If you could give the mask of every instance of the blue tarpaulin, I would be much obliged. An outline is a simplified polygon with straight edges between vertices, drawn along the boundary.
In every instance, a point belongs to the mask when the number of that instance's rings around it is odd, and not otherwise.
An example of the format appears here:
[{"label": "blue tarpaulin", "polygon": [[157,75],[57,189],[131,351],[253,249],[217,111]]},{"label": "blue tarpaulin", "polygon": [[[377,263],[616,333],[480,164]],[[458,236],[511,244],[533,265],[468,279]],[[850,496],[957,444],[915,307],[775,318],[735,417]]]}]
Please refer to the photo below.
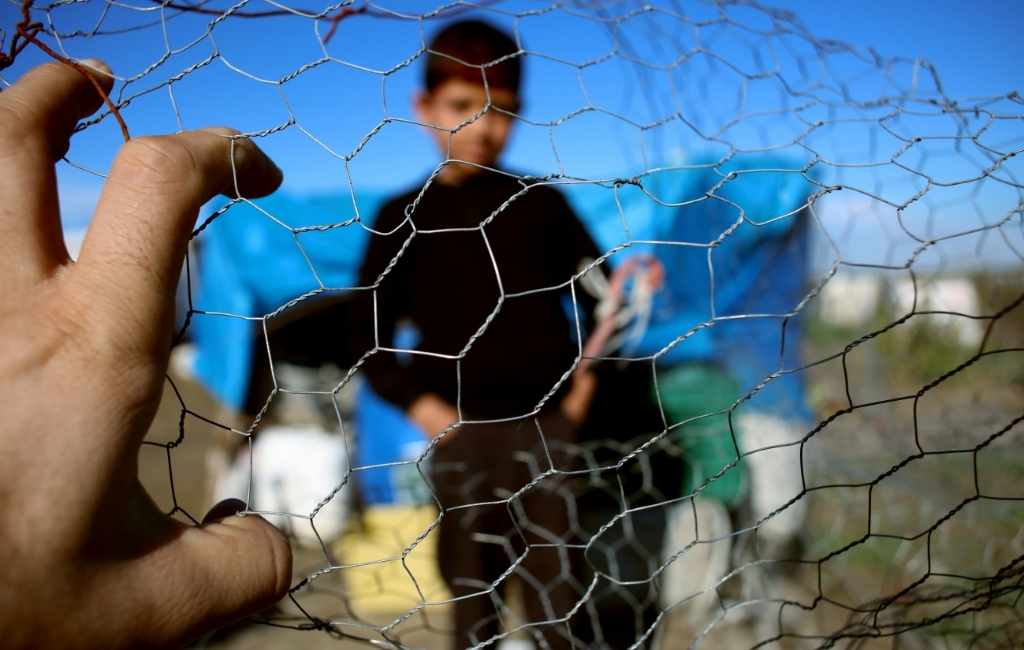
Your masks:
[{"label": "blue tarpaulin", "polygon": [[[194,370],[201,382],[224,404],[239,411],[245,404],[252,368],[253,342],[260,331],[257,323],[243,317],[258,318],[272,312],[291,300],[320,287],[341,288],[354,286],[369,233],[358,223],[349,223],[356,214],[352,198],[346,193],[299,198],[281,192],[253,203],[238,203],[216,218],[199,236],[199,276],[194,294],[194,308],[217,315],[200,314],[194,317],[190,333],[199,348]],[[384,194],[367,193],[359,196],[359,215],[375,215]],[[325,230],[300,230],[307,227],[346,224]]]}]

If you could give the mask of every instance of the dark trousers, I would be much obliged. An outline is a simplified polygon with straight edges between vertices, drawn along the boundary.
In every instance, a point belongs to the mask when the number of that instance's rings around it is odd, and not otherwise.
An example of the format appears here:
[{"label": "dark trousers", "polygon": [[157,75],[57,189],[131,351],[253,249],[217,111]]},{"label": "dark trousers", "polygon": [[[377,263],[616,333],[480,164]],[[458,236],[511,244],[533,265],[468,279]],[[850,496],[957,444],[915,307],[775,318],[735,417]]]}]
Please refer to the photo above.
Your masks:
[{"label": "dark trousers", "polygon": [[652,580],[661,562],[660,556],[666,525],[665,508],[639,510],[620,517],[621,507],[609,500],[607,494],[592,490],[578,497],[579,527],[584,543],[590,542],[588,550],[575,572],[585,584],[595,583],[590,598],[573,619],[572,630],[578,647],[590,650],[622,650],[632,647],[641,639],[647,638],[638,648],[652,648],[653,628],[660,610],[656,580]]},{"label": "dark trousers", "polygon": [[431,462],[432,481],[444,515],[439,525],[438,558],[441,575],[454,596],[454,648],[468,648],[492,639],[502,630],[503,600],[510,580],[517,580],[521,588],[527,628],[540,648],[555,650],[571,647],[568,624],[564,620],[581,596],[572,570],[580,561],[572,557],[570,524],[573,495],[563,476],[543,476],[553,466],[566,470],[564,448],[574,435],[570,424],[554,410],[535,419],[496,424],[463,425],[451,439],[435,449]]}]

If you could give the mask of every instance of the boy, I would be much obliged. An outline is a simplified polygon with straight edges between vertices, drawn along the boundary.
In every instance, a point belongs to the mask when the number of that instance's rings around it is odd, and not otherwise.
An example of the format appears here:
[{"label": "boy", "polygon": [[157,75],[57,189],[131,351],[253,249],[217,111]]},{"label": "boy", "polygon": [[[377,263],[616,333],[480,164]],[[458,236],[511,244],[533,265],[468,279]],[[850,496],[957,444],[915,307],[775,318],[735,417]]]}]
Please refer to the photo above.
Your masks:
[{"label": "boy", "polygon": [[[463,21],[444,28],[432,41],[427,58],[424,90],[414,100],[416,115],[428,128],[445,162],[427,182],[387,203],[379,212],[360,274],[360,286],[373,287],[373,303],[365,317],[376,326],[363,351],[373,350],[363,367],[373,390],[400,407],[430,437],[440,437],[432,456],[431,483],[442,509],[438,547],[440,570],[454,597],[455,647],[464,648],[486,641],[501,632],[496,603],[503,595],[508,570],[515,560],[530,630],[550,648],[570,647],[566,617],[579,598],[568,556],[570,498],[552,476],[519,493],[547,469],[569,469],[559,453],[560,443],[570,443],[587,410],[594,377],[580,374],[562,383],[535,417],[528,417],[577,360],[576,325],[566,313],[563,300],[582,262],[599,257],[597,248],[560,193],[545,185],[531,185],[496,168],[519,107],[520,49],[506,34],[481,21]],[[392,350],[396,323],[411,323],[420,337],[414,353],[398,357]],[[584,327],[593,307],[580,290],[577,311]]]}]

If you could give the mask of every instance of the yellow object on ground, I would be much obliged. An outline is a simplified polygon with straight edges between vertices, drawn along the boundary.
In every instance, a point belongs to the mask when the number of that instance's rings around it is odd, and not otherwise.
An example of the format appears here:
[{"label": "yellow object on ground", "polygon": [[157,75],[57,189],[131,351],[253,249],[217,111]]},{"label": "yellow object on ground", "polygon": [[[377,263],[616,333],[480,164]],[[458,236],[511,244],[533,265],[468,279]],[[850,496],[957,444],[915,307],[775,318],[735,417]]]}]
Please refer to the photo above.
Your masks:
[{"label": "yellow object on ground", "polygon": [[364,526],[353,526],[333,547],[345,582],[345,593],[353,613],[358,616],[405,611],[430,603],[447,600],[451,597],[437,569],[436,550],[438,512],[433,506],[373,506],[363,514]]}]

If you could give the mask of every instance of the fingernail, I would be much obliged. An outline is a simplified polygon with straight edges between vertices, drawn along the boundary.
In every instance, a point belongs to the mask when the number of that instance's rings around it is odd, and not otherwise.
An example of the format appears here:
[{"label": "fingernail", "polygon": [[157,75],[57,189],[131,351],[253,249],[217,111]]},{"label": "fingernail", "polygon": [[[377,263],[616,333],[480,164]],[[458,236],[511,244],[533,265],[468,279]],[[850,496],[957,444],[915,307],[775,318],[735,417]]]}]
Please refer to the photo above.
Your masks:
[{"label": "fingernail", "polygon": [[82,66],[86,67],[106,76],[112,76],[112,70],[104,61],[94,58],[79,59],[77,63]]},{"label": "fingernail", "polygon": [[229,498],[221,501],[214,505],[202,519],[202,525],[213,523],[246,510],[246,503],[236,498]]}]

